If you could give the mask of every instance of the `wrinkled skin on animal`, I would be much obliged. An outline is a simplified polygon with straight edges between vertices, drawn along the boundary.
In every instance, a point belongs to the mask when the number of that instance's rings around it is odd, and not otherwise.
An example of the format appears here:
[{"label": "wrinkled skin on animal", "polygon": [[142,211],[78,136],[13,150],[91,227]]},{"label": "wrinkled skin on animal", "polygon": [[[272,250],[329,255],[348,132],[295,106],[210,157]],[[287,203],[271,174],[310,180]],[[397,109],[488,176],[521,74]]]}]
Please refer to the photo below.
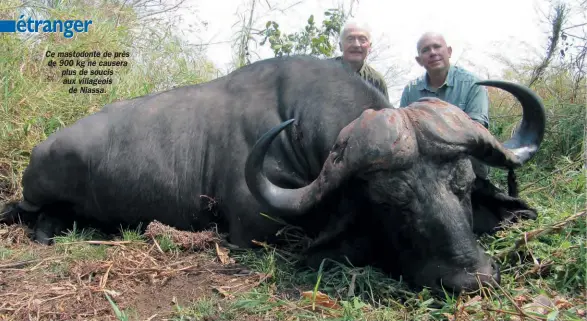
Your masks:
[{"label": "wrinkled skin on animal", "polygon": [[514,137],[502,144],[458,108],[434,99],[422,100],[405,109],[394,109],[379,92],[356,75],[336,63],[309,57],[288,57],[271,59],[252,64],[208,83],[184,87],[107,105],[100,111],[56,132],[33,149],[29,164],[23,175],[23,200],[7,205],[0,220],[7,223],[22,221],[30,226],[37,242],[49,244],[53,236],[72,227],[73,221],[114,232],[122,226],[146,225],[155,220],[182,230],[201,230],[216,226],[235,246],[252,247],[252,240],[274,242],[281,225],[258,214],[279,217],[302,229],[316,241],[307,252],[307,264],[316,265],[325,257],[340,259],[346,256],[356,265],[373,264],[420,285],[457,290],[478,288],[472,273],[480,272],[482,281],[499,281],[499,271],[476,243],[474,232],[493,231],[499,223],[519,212],[532,219],[536,213],[518,198],[505,195],[488,182],[476,180],[471,165],[470,156],[495,167],[514,168],[529,160],[541,144],[544,128],[544,112],[540,100],[526,88],[503,82],[483,82],[509,91],[521,101],[524,113],[522,122]]}]

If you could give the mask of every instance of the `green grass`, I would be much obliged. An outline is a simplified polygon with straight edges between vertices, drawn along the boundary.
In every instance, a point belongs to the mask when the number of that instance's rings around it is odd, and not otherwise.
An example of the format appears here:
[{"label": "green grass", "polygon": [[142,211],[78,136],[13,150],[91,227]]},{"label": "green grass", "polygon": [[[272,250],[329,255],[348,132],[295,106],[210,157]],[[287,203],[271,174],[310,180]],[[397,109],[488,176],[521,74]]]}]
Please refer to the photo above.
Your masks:
[{"label": "green grass", "polygon": [[121,310],[114,300],[106,293],[104,293],[104,294],[110,305],[114,313],[118,320],[123,321],[137,320],[137,314],[135,310],[133,309],[125,309]]},{"label": "green grass", "polygon": [[16,249],[8,248],[0,245],[0,262],[15,261],[26,261],[38,259],[38,254],[33,251],[27,250]]},{"label": "green grass", "polygon": [[206,320],[208,319],[220,321],[227,320],[237,320],[238,314],[233,310],[223,311],[219,313],[219,297],[205,297],[195,300],[190,306],[182,306],[176,303],[174,306],[174,315],[169,320],[177,321]]},{"label": "green grass", "polygon": [[142,234],[140,230],[140,226],[135,229],[126,229],[122,228],[120,229],[123,241],[136,242],[144,242],[145,238],[143,234]]}]

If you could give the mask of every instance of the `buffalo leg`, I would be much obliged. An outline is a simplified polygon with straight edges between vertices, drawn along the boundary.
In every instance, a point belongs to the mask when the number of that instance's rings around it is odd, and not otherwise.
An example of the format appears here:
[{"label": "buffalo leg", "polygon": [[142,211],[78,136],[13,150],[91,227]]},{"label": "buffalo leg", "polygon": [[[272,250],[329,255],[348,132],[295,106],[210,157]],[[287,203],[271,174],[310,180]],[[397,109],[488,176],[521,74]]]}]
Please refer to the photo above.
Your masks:
[{"label": "buffalo leg", "polygon": [[34,240],[39,243],[47,245],[53,243],[53,238],[67,231],[67,229],[73,226],[73,220],[67,218],[54,212],[44,210],[39,216],[35,225],[34,230]]},{"label": "buffalo leg", "polygon": [[0,219],[0,223],[11,224],[23,224],[33,231],[31,238],[36,242],[47,245],[52,243],[54,236],[61,234],[73,226],[73,216],[69,208],[60,204],[55,204],[34,212],[23,209],[28,208],[25,201],[18,203],[10,203],[5,206],[1,213]]},{"label": "buffalo leg", "polygon": [[320,246],[313,246],[306,250],[305,257],[302,263],[313,269],[318,269],[324,259],[328,259],[340,263],[349,263],[355,266],[364,266],[370,263],[375,253],[373,253],[376,246],[372,243],[372,238],[367,235],[363,235],[343,233],[344,238],[331,239],[334,240],[340,241],[327,244],[320,244]]},{"label": "buffalo leg", "polygon": [[[275,242],[277,232],[283,225],[262,215],[261,212],[270,216],[269,212],[264,210],[256,211],[247,208],[248,200],[242,195],[247,195],[248,189],[245,184],[234,185],[236,190],[228,194],[235,195],[229,204],[221,205],[222,210],[226,213],[233,213],[227,217],[227,227],[225,227],[228,231],[227,241],[234,246],[241,248],[254,248],[258,246],[252,241],[272,243]],[[227,206],[225,209],[223,206]]]},{"label": "buffalo leg", "polygon": [[377,246],[373,244],[372,229],[369,228],[370,222],[369,210],[368,206],[357,199],[359,192],[353,191],[354,198],[336,195],[340,200],[337,212],[342,215],[331,215],[329,222],[323,227],[322,231],[305,252],[306,260],[305,264],[313,268],[317,268],[321,263],[323,259],[330,259],[337,262],[346,263],[348,259],[351,264],[361,266],[366,264],[371,261],[372,253]]},{"label": "buffalo leg", "polygon": [[519,221],[521,219],[536,219],[537,215],[536,210],[532,208],[524,201],[518,197],[510,196],[505,193],[492,184],[489,180],[477,178],[475,182],[475,186],[471,196],[472,208],[473,206],[474,231],[477,235],[486,233],[490,234],[499,230],[503,224]]},{"label": "buffalo leg", "polygon": [[9,225],[16,224],[22,224],[26,225],[30,228],[32,228],[38,216],[38,211],[24,210],[28,207],[22,204],[27,202],[15,202],[7,203],[0,211],[0,223]]}]

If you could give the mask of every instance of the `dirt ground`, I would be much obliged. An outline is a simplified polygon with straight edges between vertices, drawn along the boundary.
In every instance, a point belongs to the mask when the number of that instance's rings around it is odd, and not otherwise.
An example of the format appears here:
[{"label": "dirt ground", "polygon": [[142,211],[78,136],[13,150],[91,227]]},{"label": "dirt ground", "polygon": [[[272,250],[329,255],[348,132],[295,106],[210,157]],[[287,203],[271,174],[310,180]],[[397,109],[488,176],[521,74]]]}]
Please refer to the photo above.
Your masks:
[{"label": "dirt ground", "polygon": [[[130,320],[200,320],[204,321],[237,320],[248,321],[275,320],[277,309],[287,315],[287,320],[295,320],[295,314],[290,312],[308,312],[312,306],[312,315],[317,317],[321,308],[314,312],[313,305],[302,299],[312,292],[312,285],[271,291],[271,302],[284,299],[287,303],[277,308],[273,306],[264,318],[248,315],[240,309],[226,314],[236,301],[238,295],[262,286],[273,289],[272,276],[252,271],[236,263],[230,252],[221,246],[219,236],[212,232],[189,233],[175,230],[158,223],[152,224],[147,228],[144,241],[82,241],[74,239],[62,239],[54,245],[46,246],[31,241],[24,227],[17,225],[0,225],[0,320],[126,320],[117,318],[115,308],[125,312]],[[470,306],[471,318],[448,315],[447,320],[472,320],[489,313],[502,313],[496,318],[483,319],[500,321],[505,314],[511,314],[511,320],[524,320],[515,315],[524,309],[545,315],[549,313],[544,307],[552,306],[563,311],[577,306],[576,315],[585,318],[584,297],[570,298],[552,294],[553,299],[548,299],[544,295],[534,296],[530,292],[514,290],[518,294],[512,297],[503,292],[503,296],[516,304],[518,311],[497,309],[488,301],[476,296],[464,300],[458,311]],[[417,307],[398,309],[393,317],[388,316],[385,320],[408,320],[418,318],[426,321],[428,312],[421,313]],[[336,302],[319,292],[316,298],[317,305],[330,308],[338,316],[344,309]],[[186,317],[191,310],[203,310],[200,317]],[[167,236],[173,242],[165,244],[159,236]],[[369,306],[360,308],[375,313]],[[257,306],[252,306],[253,312],[257,312]],[[177,248],[170,250],[170,244]]]},{"label": "dirt ground", "polygon": [[46,246],[30,242],[23,227],[0,225],[0,320],[118,320],[106,294],[114,301],[120,310],[131,309],[134,313],[130,320],[164,320],[171,317],[175,307],[189,307],[195,300],[213,297],[229,298],[236,293],[249,290],[263,282],[267,276],[249,271],[233,263],[222,248],[216,246],[216,240],[209,235],[205,235],[199,251],[163,251],[157,242],[141,242],[105,241],[92,243],[84,242]]}]

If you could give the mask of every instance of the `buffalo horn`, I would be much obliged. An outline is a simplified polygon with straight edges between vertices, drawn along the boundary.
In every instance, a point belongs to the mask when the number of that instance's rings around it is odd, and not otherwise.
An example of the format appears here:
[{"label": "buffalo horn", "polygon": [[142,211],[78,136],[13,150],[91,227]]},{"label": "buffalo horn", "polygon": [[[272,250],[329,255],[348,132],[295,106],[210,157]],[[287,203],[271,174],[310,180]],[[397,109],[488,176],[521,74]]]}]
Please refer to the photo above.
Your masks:
[{"label": "buffalo horn", "polygon": [[517,157],[517,163],[521,165],[531,159],[538,150],[544,136],[546,119],[544,106],[540,98],[532,91],[528,88],[524,86],[510,82],[495,80],[478,81],[476,84],[495,87],[506,91],[513,95],[521,103],[523,112],[522,121],[515,132],[515,135],[501,145]]}]

